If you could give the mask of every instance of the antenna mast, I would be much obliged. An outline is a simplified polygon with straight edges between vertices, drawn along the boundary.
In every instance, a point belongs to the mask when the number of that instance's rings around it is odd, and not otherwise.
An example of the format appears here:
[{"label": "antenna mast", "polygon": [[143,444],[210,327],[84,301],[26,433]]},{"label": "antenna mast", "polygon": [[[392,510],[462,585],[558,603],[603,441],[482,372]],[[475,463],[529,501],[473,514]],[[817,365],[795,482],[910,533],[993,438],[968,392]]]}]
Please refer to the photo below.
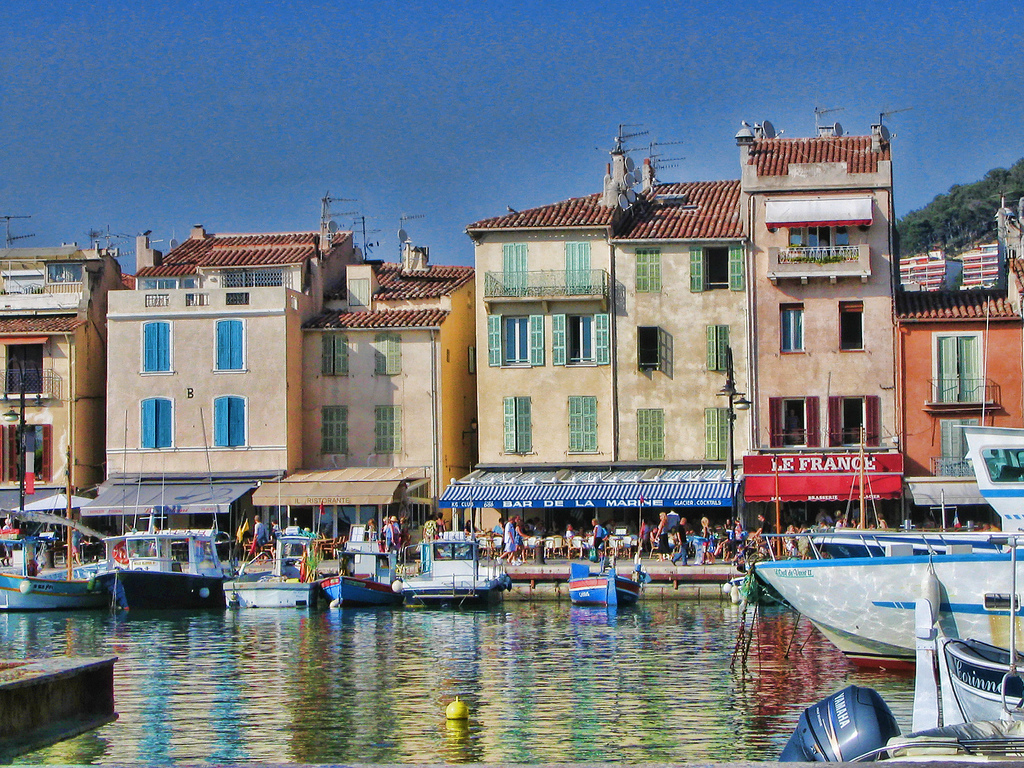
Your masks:
[{"label": "antenna mast", "polygon": [[20,235],[12,235],[10,229],[10,223],[12,219],[26,219],[31,218],[31,215],[0,215],[0,220],[4,221],[6,230],[5,247],[10,248],[13,242],[35,236],[34,234]]},{"label": "antenna mast", "polygon": [[398,232],[399,246],[399,259],[400,263],[404,250],[404,246],[406,242],[412,242],[405,228],[405,221],[425,218],[424,214],[409,215],[407,214],[401,214],[400,219],[400,227]]}]

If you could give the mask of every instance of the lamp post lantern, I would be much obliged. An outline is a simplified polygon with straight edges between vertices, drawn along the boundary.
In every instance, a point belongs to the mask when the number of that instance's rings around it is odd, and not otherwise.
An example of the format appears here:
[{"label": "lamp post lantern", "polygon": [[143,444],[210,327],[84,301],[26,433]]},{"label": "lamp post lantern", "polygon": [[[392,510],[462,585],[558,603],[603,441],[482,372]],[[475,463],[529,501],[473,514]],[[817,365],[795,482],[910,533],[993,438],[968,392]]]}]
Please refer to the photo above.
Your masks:
[{"label": "lamp post lantern", "polygon": [[731,346],[727,346],[725,350],[726,364],[726,381],[724,386],[716,395],[727,398],[727,414],[728,424],[726,457],[730,486],[730,511],[731,517],[735,522],[736,514],[734,435],[736,410],[747,410],[751,404],[743,392],[737,391],[734,376],[733,355]]}]

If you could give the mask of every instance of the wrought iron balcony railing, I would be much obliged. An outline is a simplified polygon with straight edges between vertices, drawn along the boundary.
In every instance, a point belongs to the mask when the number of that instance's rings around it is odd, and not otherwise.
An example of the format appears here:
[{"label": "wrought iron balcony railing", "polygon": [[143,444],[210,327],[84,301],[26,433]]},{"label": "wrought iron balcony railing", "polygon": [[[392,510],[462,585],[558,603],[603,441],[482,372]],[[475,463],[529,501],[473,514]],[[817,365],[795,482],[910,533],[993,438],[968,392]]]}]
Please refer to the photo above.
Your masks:
[{"label": "wrought iron balcony railing", "polygon": [[53,371],[27,368],[23,371],[16,367],[6,369],[4,396],[5,400],[20,397],[22,389],[22,376],[24,376],[24,390],[27,397],[53,399],[61,399],[61,377]]},{"label": "wrought iron balcony railing", "polygon": [[484,296],[489,299],[498,298],[550,298],[596,296],[607,298],[609,289],[609,274],[604,270],[558,270],[515,272],[486,272],[484,282]]},{"label": "wrought iron balcony railing", "polygon": [[951,378],[943,378],[931,379],[931,404],[970,404],[995,403],[998,388],[991,380],[979,378],[968,378],[955,377]]},{"label": "wrought iron balcony railing", "polygon": [[934,476],[955,477],[974,477],[973,465],[970,459],[966,457],[961,458],[947,457],[931,457],[931,471]]},{"label": "wrought iron balcony railing", "polygon": [[798,278],[802,279],[820,277],[833,278],[850,277],[869,278],[871,274],[870,247],[868,244],[822,247],[769,247],[768,277],[772,280],[788,278]]}]

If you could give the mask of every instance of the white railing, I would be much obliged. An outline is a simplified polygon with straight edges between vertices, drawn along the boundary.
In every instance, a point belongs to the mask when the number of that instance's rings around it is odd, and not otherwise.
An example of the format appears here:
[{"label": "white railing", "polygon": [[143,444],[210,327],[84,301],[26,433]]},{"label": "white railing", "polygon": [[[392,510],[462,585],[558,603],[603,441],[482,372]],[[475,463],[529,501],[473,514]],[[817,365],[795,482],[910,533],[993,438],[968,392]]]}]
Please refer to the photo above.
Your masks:
[{"label": "white railing", "polygon": [[855,246],[835,246],[831,247],[795,247],[780,249],[778,258],[779,264],[807,263],[820,264],[851,262],[857,262],[859,258],[859,248]]}]

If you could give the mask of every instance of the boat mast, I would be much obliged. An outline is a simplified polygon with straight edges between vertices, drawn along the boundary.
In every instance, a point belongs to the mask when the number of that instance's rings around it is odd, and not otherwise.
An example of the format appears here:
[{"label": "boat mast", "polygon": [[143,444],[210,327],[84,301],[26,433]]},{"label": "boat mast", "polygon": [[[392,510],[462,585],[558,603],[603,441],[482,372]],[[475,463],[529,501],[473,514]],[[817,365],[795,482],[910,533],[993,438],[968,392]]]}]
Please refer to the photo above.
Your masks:
[{"label": "boat mast", "polygon": [[860,492],[859,496],[860,516],[860,526],[861,530],[866,529],[865,484],[865,429],[862,425],[860,437],[859,456],[860,460],[859,465],[859,476]]}]

